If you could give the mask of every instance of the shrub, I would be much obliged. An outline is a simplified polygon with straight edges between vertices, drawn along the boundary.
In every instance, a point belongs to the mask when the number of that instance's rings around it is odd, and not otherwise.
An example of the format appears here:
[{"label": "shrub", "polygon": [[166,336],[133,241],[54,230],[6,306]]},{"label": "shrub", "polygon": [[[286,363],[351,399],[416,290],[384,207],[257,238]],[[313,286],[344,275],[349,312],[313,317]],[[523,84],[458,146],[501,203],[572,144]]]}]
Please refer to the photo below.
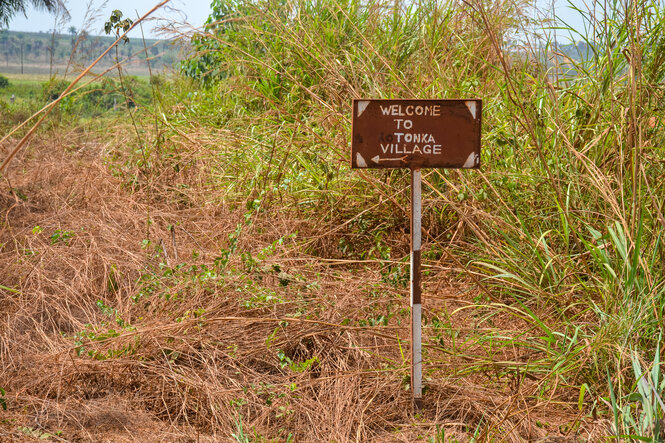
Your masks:
[{"label": "shrub", "polygon": [[56,79],[54,78],[42,84],[42,97],[44,101],[49,102],[57,99],[64,90],[69,86],[69,82],[65,80],[61,79]]},{"label": "shrub", "polygon": [[0,76],[0,89],[6,88],[9,87],[10,83],[8,79],[5,77],[1,75]]}]

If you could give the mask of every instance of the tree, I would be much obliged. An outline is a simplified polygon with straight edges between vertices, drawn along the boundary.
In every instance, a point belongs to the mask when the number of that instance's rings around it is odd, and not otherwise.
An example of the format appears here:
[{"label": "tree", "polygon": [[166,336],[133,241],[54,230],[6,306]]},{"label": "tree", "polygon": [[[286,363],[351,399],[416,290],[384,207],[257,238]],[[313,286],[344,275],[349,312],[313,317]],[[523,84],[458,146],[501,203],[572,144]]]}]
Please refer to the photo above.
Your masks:
[{"label": "tree", "polygon": [[34,41],[33,48],[33,49],[35,53],[35,58],[38,58],[43,48],[43,43],[41,39],[37,39]]},{"label": "tree", "polygon": [[54,14],[59,9],[66,12],[67,11],[63,0],[28,0],[4,0],[0,0],[0,28],[8,26],[11,19],[18,13],[22,13],[27,16],[26,13],[26,6],[29,2],[37,9],[42,10],[46,10]]},{"label": "tree", "polygon": [[70,26],[68,29],[68,31],[72,38],[71,39],[72,49],[74,49],[76,45],[76,42],[77,30],[75,26]]}]

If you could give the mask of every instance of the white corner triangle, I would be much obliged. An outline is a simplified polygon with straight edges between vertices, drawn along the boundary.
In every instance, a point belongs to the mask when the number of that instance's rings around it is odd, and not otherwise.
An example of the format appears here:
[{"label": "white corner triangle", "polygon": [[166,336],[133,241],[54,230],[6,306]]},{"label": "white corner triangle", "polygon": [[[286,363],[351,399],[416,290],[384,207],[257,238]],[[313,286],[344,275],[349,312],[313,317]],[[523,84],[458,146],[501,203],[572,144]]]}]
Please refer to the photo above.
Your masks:
[{"label": "white corner triangle", "polygon": [[361,155],[360,153],[356,153],[356,162],[358,167],[365,168],[367,167],[367,165],[364,159]]},{"label": "white corner triangle", "polygon": [[474,119],[476,119],[476,110],[477,112],[476,102],[474,101],[468,100],[470,101],[465,101],[465,103],[470,112]]},{"label": "white corner triangle", "polygon": [[380,157],[381,156],[377,155],[374,157],[370,159],[373,161],[373,162],[378,164],[380,159]]},{"label": "white corner triangle", "polygon": [[477,153],[471,153],[468,157],[463,166],[463,168],[471,168],[475,167],[478,163],[479,157]]},{"label": "white corner triangle", "polygon": [[358,101],[358,112],[357,116],[360,117],[367,107],[369,105],[369,101]]}]

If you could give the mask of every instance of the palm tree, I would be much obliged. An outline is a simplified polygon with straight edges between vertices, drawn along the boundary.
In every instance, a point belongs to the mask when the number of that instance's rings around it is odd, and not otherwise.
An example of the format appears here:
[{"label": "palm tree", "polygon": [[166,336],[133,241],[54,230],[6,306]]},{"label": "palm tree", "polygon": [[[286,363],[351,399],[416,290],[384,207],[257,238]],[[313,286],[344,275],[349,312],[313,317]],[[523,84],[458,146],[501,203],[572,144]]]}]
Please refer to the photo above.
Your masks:
[{"label": "palm tree", "polygon": [[43,43],[41,39],[36,39],[34,42],[33,48],[35,53],[35,57],[37,58],[42,50],[43,48]]},{"label": "palm tree", "polygon": [[12,17],[18,13],[22,13],[26,16],[26,6],[29,2],[37,9],[46,10],[52,13],[59,9],[62,11],[67,11],[63,0],[28,0],[4,0],[0,0],[0,28],[8,26],[9,23]]},{"label": "palm tree", "polygon": [[75,26],[70,26],[68,29],[68,31],[71,36],[71,40],[72,52],[73,52],[76,46],[76,42],[77,30]]}]

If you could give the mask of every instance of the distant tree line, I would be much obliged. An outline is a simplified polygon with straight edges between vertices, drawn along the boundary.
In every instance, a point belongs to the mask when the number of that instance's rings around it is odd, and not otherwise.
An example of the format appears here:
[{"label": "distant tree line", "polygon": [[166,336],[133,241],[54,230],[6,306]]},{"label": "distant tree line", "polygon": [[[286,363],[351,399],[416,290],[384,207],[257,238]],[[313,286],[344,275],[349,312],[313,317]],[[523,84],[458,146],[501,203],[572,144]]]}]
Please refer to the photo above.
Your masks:
[{"label": "distant tree line", "polygon": [[[50,33],[35,33],[6,31],[0,31],[0,67],[3,63],[7,66],[20,64],[22,59],[24,63],[41,64],[49,64],[52,52],[54,65],[61,65],[71,63],[86,64],[92,61],[108,47],[115,39],[104,36],[92,36],[85,31],[77,32],[76,27],[70,26],[68,34],[56,34],[54,39]],[[154,67],[172,66],[178,59],[178,51],[169,42],[152,39],[146,39],[145,43],[148,50],[148,55]],[[132,61],[134,57],[145,60],[143,40],[133,39],[126,43],[122,43],[118,46],[120,59],[128,59]],[[104,60],[108,63],[115,63],[115,53],[111,52]]]}]

